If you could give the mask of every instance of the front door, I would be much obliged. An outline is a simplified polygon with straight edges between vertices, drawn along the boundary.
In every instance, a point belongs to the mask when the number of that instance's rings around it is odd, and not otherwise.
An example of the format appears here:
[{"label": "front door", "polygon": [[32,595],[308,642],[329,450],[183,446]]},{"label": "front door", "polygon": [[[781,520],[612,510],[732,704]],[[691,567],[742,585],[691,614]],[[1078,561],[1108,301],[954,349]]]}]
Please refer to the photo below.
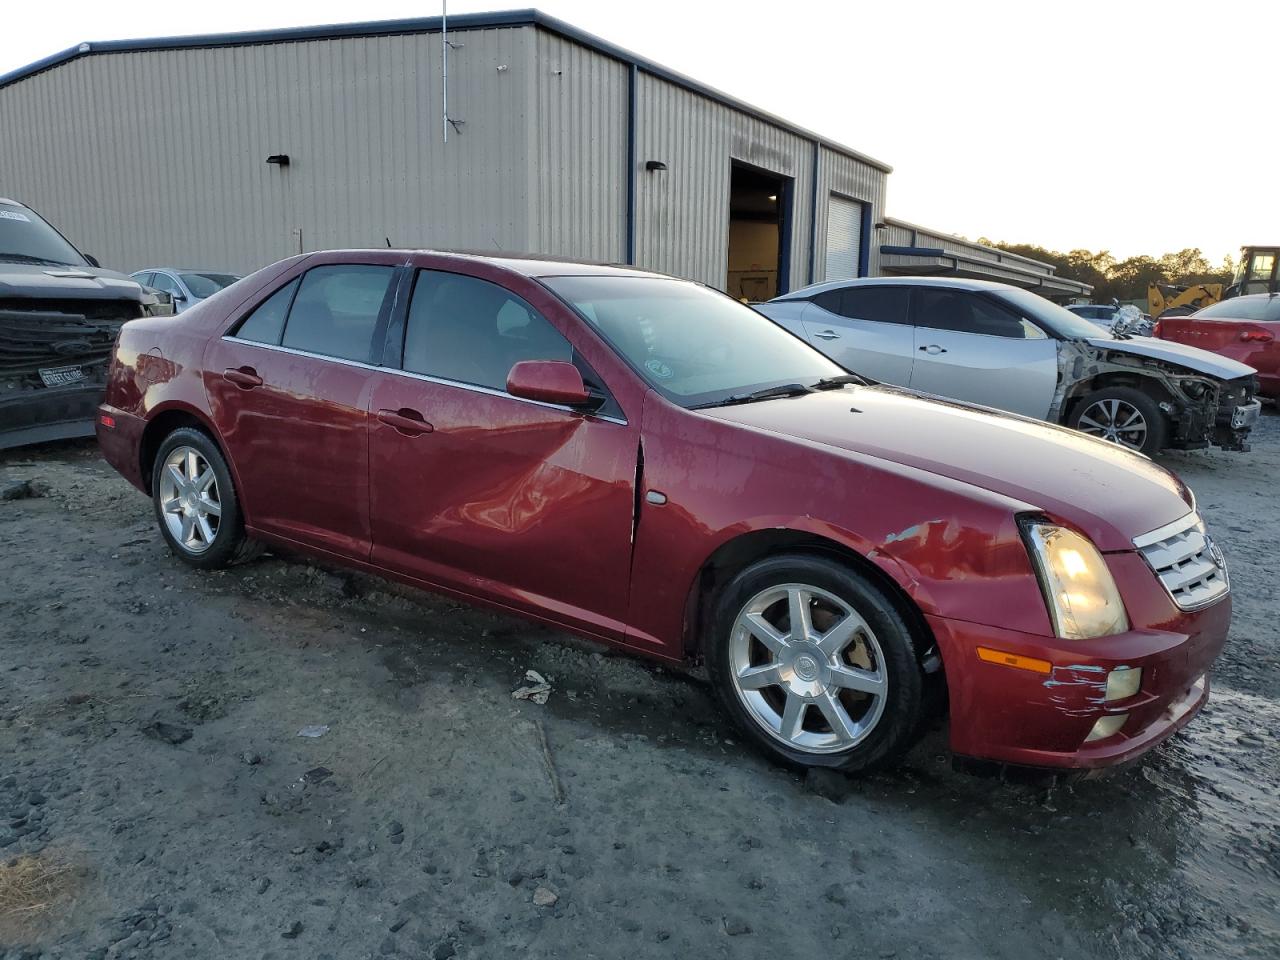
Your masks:
[{"label": "front door", "polygon": [[928,393],[992,407],[1040,419],[1047,417],[1057,382],[1057,343],[1035,324],[992,299],[964,290],[944,287],[932,288],[916,288],[913,299],[915,357],[910,382],[911,387]]},{"label": "front door", "polygon": [[238,488],[248,525],[259,531],[364,561],[369,555],[367,401],[372,368],[368,363],[380,315],[389,309],[392,265],[332,264],[313,268],[267,297],[225,336],[212,341],[205,356],[206,386],[215,420],[223,426],[223,442],[237,471]]},{"label": "front door", "polygon": [[806,338],[816,347],[847,369],[880,382],[903,386],[909,385],[915,355],[912,331],[908,321],[909,288],[876,284],[860,284],[854,286],[829,290],[817,295],[805,308],[802,317]]},{"label": "front door", "polygon": [[517,361],[536,359],[573,360],[589,380],[603,386],[559,330],[522,298],[497,283],[462,274],[421,269],[416,276],[406,319],[401,369],[376,374],[368,402],[371,469],[371,514],[374,562],[414,578],[527,611],[546,612],[588,633],[620,640],[627,610],[638,430],[612,405],[592,414],[512,397],[505,390],[507,374]]}]

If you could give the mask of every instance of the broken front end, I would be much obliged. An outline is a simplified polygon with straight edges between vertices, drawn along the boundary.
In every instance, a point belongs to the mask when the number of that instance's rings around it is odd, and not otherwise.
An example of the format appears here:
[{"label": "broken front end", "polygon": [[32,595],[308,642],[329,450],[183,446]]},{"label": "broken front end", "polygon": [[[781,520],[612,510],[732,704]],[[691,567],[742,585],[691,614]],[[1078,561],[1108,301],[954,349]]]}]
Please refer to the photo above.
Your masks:
[{"label": "broken front end", "polygon": [[0,300],[0,449],[53,440],[92,436],[97,409],[105,389],[108,364],[118,331],[125,321],[144,315],[145,306],[137,301],[87,300],[20,300]]},{"label": "broken front end", "polygon": [[1227,450],[1249,451],[1248,437],[1261,412],[1256,376],[1248,375],[1224,379],[1164,360],[1115,349],[1109,349],[1088,341],[1063,341],[1059,346],[1059,385],[1050,419],[1060,419],[1069,413],[1072,405],[1094,390],[1110,386],[1124,386],[1139,389],[1151,397],[1168,419],[1167,447],[1179,449],[1199,449],[1214,445]]}]

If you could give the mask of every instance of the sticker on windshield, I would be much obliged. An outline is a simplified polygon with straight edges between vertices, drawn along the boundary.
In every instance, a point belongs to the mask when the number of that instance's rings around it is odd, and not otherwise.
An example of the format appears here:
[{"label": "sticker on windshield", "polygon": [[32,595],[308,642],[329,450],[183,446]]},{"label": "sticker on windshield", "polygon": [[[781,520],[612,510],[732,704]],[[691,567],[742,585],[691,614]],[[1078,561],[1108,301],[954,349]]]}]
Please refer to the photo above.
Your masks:
[{"label": "sticker on windshield", "polygon": [[29,217],[19,212],[4,210],[0,210],[0,219],[13,220],[23,222],[31,222]]},{"label": "sticker on windshield", "polygon": [[673,370],[665,363],[657,359],[650,359],[644,364],[647,370],[656,377],[663,380],[670,379],[673,375]]}]

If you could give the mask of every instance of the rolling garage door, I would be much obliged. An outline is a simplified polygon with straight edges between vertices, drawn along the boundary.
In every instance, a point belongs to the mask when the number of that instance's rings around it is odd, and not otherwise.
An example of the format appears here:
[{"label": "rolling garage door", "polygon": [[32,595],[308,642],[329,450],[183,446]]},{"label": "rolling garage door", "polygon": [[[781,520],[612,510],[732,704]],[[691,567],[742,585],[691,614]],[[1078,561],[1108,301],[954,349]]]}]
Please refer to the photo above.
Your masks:
[{"label": "rolling garage door", "polygon": [[856,278],[859,274],[862,220],[862,204],[836,196],[830,196],[827,215],[826,260],[825,280]]}]

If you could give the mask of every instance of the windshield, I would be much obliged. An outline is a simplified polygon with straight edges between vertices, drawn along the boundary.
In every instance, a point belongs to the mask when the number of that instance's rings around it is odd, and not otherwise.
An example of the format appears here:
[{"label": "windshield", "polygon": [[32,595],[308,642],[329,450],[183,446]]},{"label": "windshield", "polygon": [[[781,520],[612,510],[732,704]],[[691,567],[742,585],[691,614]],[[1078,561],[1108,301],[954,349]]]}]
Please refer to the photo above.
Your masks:
[{"label": "windshield", "polygon": [[1046,327],[1060,338],[1112,338],[1110,331],[1030,291],[1017,289],[999,290],[996,295],[1002,300],[1024,313],[1026,317]]},{"label": "windshield", "polygon": [[231,274],[219,273],[180,273],[181,279],[194,298],[203,299],[236,282],[239,278]]},{"label": "windshield", "polygon": [[757,390],[793,383],[811,385],[824,378],[841,376],[846,371],[761,314],[723,294],[691,282],[672,279],[613,275],[547,277],[541,281],[580,312],[657,391],[684,407],[716,403]]},{"label": "windshield", "polygon": [[31,210],[27,208],[0,202],[0,260],[41,263],[82,267],[87,265],[87,261],[52,227]]}]

